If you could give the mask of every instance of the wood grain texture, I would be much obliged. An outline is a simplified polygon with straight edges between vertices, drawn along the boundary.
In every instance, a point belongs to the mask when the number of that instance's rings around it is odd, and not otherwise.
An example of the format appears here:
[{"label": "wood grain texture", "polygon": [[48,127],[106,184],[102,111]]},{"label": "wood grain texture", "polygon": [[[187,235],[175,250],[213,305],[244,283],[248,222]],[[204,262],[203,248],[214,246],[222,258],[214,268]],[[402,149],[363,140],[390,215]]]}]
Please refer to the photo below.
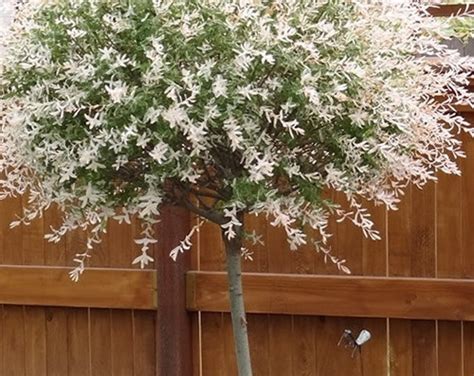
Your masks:
[{"label": "wood grain texture", "polygon": [[5,342],[3,352],[3,357],[4,357],[2,374],[7,375],[27,376],[25,368],[25,354],[24,350],[25,344],[24,318],[23,313],[23,307],[19,306],[4,306],[3,311],[3,341]]},{"label": "wood grain texture", "polygon": [[82,276],[79,283],[72,282],[68,275],[70,268],[33,266],[11,266],[1,265],[0,270],[0,303],[7,304],[42,305],[47,306],[124,308],[147,309],[154,309],[156,305],[156,281],[155,272],[134,270],[89,268]]},{"label": "wood grain texture", "polygon": [[[63,238],[60,242],[56,243],[50,242],[44,238],[42,242],[42,247],[44,250],[44,264],[52,266],[66,266],[66,240]],[[58,228],[61,224],[61,214],[59,210],[53,205],[49,210],[44,213],[43,222],[43,233],[46,234],[50,233],[52,228]]]},{"label": "wood grain texture", "polygon": [[436,375],[437,369],[437,355],[436,353],[437,349],[435,321],[427,320],[419,320],[415,321],[412,321],[412,343],[413,375],[428,376]]},{"label": "wood grain texture", "polygon": [[90,343],[90,334],[88,322],[89,318],[87,309],[75,309],[67,309],[67,321],[68,345],[67,359],[69,376],[91,376]]},{"label": "wood grain texture", "polygon": [[90,309],[90,325],[91,369],[93,376],[100,376],[110,374],[112,369],[111,344],[111,311],[108,309]]},{"label": "wood grain texture", "polygon": [[249,337],[251,353],[251,356],[253,360],[253,371],[255,376],[262,376],[269,375],[270,363],[271,362],[269,344],[270,339],[269,330],[269,322],[268,315],[254,315],[250,314],[247,318],[249,330]]},{"label": "wood grain texture", "polygon": [[[35,220],[31,225],[9,230],[9,223],[21,209],[21,198],[1,202],[2,217],[0,223],[0,290],[1,313],[0,318],[0,375],[49,376],[83,376],[131,375],[150,376],[156,374],[155,343],[156,274],[155,270],[143,271],[130,269],[137,250],[133,243],[134,229],[126,226],[112,226],[98,249],[94,254],[89,266],[101,268],[88,268],[78,284],[72,283],[68,277],[74,254],[82,250],[84,246],[84,234],[80,232],[70,234],[57,244],[46,241],[42,236],[61,223],[61,213],[54,208],[47,211],[42,219]],[[93,309],[78,307],[113,307],[127,310]]]},{"label": "wood grain texture", "polygon": [[386,233],[387,223],[386,208],[382,206],[375,206],[370,203],[363,203],[369,208],[375,227],[379,232],[382,239],[378,241],[367,238],[362,238],[362,274],[369,276],[385,276],[387,271],[387,254]]},{"label": "wood grain texture", "polygon": [[46,361],[46,348],[47,344],[46,337],[46,315],[44,307],[24,307],[24,313],[25,349],[25,373],[29,376],[42,376],[47,374]]},{"label": "wood grain texture", "polygon": [[[26,375],[37,376],[47,375],[47,348],[46,325],[46,308],[35,306],[23,306],[24,328],[24,337],[25,369]],[[24,265],[44,265],[46,260],[45,258],[44,229],[44,217],[34,220],[27,228],[26,226],[22,234],[22,256]]]},{"label": "wood grain texture", "polygon": [[[462,172],[461,197],[462,202],[461,211],[461,241],[462,245],[461,264],[461,276],[464,278],[474,278],[474,215],[474,196],[472,193],[474,185],[474,139],[465,134],[462,139],[467,158],[461,161],[461,168]],[[474,322],[462,322],[462,350],[463,356],[464,376],[470,376],[474,375]],[[474,124],[474,115],[470,114],[465,118],[472,124]],[[471,41],[470,47],[472,55],[473,44]]]},{"label": "wood grain texture", "polygon": [[186,309],[185,303],[186,295],[185,275],[190,266],[191,259],[189,252],[180,255],[174,263],[169,256],[170,250],[180,244],[190,231],[190,221],[189,212],[182,208],[169,206],[161,209],[161,221],[158,229],[162,239],[156,248],[156,261],[157,284],[158,304],[156,312],[156,338],[158,339],[156,349],[157,375],[162,376],[192,375],[192,337],[191,318]]},{"label": "wood grain texture", "polygon": [[463,362],[462,339],[462,322],[438,321],[438,376],[463,376]]},{"label": "wood grain texture", "polygon": [[224,332],[223,317],[223,313],[202,313],[202,344],[203,348],[202,357],[202,376],[226,376],[228,368],[226,362],[226,357],[224,353],[224,344],[223,338]]},{"label": "wood grain texture", "polygon": [[225,371],[227,375],[238,375],[237,365],[236,361],[234,339],[231,318],[230,314],[223,314],[222,321],[223,334],[221,339],[224,356],[226,367]]},{"label": "wood grain texture", "polygon": [[111,367],[111,374],[115,376],[134,376],[134,358],[135,344],[133,330],[133,311],[129,310],[111,310],[111,358],[112,362]]},{"label": "wood grain texture", "polygon": [[[254,374],[256,376],[264,376],[270,374],[270,363],[273,358],[270,355],[270,325],[271,317],[268,315],[247,315],[249,330],[249,336],[251,356]],[[250,249],[254,252],[253,261],[244,261],[243,266],[244,271],[268,272],[270,267],[269,258],[272,258],[267,249],[269,235],[271,237],[270,226],[262,215],[258,217],[252,216],[247,218],[245,223],[249,231],[254,230],[260,234],[262,242],[255,245],[249,245]]]},{"label": "wood grain texture", "polygon": [[[434,281],[429,278],[436,277],[436,207],[435,202],[436,192],[432,183],[424,187],[423,191],[413,186],[408,186],[399,206],[399,210],[388,214],[388,230],[387,234],[388,254],[387,276],[391,278],[396,277],[426,277],[428,281]],[[430,376],[436,374],[436,321],[405,321],[389,319],[389,334],[390,374],[394,376],[416,375],[423,376]],[[405,297],[405,302],[409,302],[413,299],[418,302],[419,294],[416,288],[412,294]],[[399,318],[436,319],[436,315],[427,317],[423,314],[417,317],[403,316],[395,316]],[[437,300],[433,306],[440,307]],[[406,351],[407,343],[410,350]],[[447,312],[451,309],[446,307]]]},{"label": "wood grain texture", "polygon": [[387,321],[384,317],[383,319],[366,319],[362,320],[361,328],[368,330],[371,334],[371,339],[361,349],[361,353],[362,367],[363,371],[362,376],[374,376],[385,375],[388,373],[389,361],[389,355],[387,351],[387,329],[386,325]]},{"label": "wood grain texture", "polygon": [[[344,316],[365,317],[384,317],[420,319],[474,320],[474,281],[470,280],[415,278],[351,277],[281,274],[270,274],[248,273],[243,275],[243,281],[246,298],[247,312],[254,313]],[[212,312],[229,312],[226,279],[225,273],[215,272],[193,272],[188,272],[188,290],[187,303],[188,309]]]},{"label": "wood grain texture", "polygon": [[46,309],[46,330],[47,352],[47,376],[62,376],[68,374],[68,346],[69,348],[68,335],[67,314],[66,309],[52,307]]},{"label": "wood grain texture", "polygon": [[[446,278],[463,278],[463,257],[464,251],[462,241],[463,228],[462,223],[463,203],[462,176],[456,176],[440,174],[436,189],[436,227],[437,243],[436,247],[437,257],[437,277]],[[437,370],[438,376],[463,376],[464,351],[463,346],[463,322],[441,321],[437,322]]]},{"label": "wood grain texture", "polygon": [[[292,346],[294,346],[295,342],[293,330],[293,317],[279,314],[268,315],[269,356],[271,360],[269,364],[269,376],[275,376],[279,374],[289,375],[293,375]],[[298,258],[300,251],[292,252],[289,248],[285,233],[281,228],[277,228],[267,225],[267,237],[266,242],[267,252],[270,252],[268,263],[269,271],[273,273],[291,273],[297,268]],[[249,296],[251,293],[244,282],[243,288],[244,292],[244,298],[247,312],[251,312]],[[253,361],[259,361],[257,356]],[[273,312],[277,314],[282,312]]]},{"label": "wood grain texture", "polygon": [[390,366],[390,375],[403,376],[414,376],[413,371],[413,357],[412,332],[412,326],[410,320],[390,320],[389,328],[390,332],[389,362]]},{"label": "wood grain texture", "polygon": [[156,322],[156,316],[155,312],[149,311],[138,311],[134,311],[134,324],[133,328],[134,348],[134,375],[139,376],[156,376],[156,328],[155,330]]},{"label": "wood grain texture", "polygon": [[[437,273],[436,269],[437,263],[436,218],[437,214],[436,199],[436,189],[435,184],[429,183],[421,190],[417,188],[413,187],[413,193],[412,210],[411,215],[413,218],[411,258],[411,276],[418,277],[435,278]],[[436,333],[437,322],[432,320],[426,320],[432,318],[438,319],[439,317],[424,316],[422,320],[412,320],[413,368],[414,375],[425,376],[431,376],[436,374],[437,370],[437,331]],[[454,305],[450,309],[456,309]]]},{"label": "wood grain texture", "polygon": [[[355,332],[361,329],[361,320],[351,318],[320,316],[312,319],[312,324],[315,328],[314,345],[316,350],[315,357],[316,368],[314,372],[318,375],[349,374],[356,376],[361,376],[361,360],[360,353],[351,358],[351,351],[337,344],[344,330],[349,329]],[[338,224],[333,216],[329,225],[329,230],[333,235],[329,244],[332,254],[341,259],[346,259],[351,271],[355,274],[362,274],[362,235],[359,230],[345,221]],[[309,246],[307,250],[316,256],[313,273],[336,275],[340,273],[332,262],[327,262],[321,254],[317,254]],[[348,210],[348,205],[343,195],[333,192],[327,192],[328,198]],[[317,292],[325,287],[317,286]],[[298,320],[299,316],[293,316],[293,320]],[[295,371],[294,376],[299,374]]]},{"label": "wood grain texture", "polygon": [[435,17],[447,17],[473,11],[474,9],[474,4],[440,4],[435,6],[428,8],[428,12]]},{"label": "wood grain texture", "polygon": [[474,375],[474,322],[463,322],[463,329],[463,360],[464,376],[470,376]]}]

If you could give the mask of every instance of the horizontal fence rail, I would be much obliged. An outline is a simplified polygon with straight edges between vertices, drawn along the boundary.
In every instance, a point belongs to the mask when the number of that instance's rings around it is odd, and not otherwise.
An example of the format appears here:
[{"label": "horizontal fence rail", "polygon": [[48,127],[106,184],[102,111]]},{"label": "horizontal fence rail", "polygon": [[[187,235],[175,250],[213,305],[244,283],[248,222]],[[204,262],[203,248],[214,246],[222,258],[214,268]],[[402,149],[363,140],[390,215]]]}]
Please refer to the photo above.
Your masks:
[{"label": "horizontal fence rail", "polygon": [[20,266],[8,266],[2,265],[0,269],[0,304],[75,307],[130,309],[156,309],[157,305],[156,280],[156,271],[101,268],[88,268],[77,283],[70,280],[68,273],[71,269],[66,267]]},{"label": "horizontal fence rail", "polygon": [[[308,275],[247,273],[243,275],[243,282],[247,313],[336,316],[353,317],[378,317],[385,318],[459,320],[474,321],[474,280],[383,277],[352,277]],[[198,272],[194,271],[187,274],[187,308],[192,311],[217,312],[229,312],[226,274],[221,272]]]},{"label": "horizontal fence rail", "polygon": [[[257,273],[245,273],[243,277],[247,313],[360,317],[384,317],[410,319],[430,319],[474,321],[474,280],[388,277],[358,277]],[[157,271],[145,270],[88,268],[76,284],[68,278],[69,267],[17,266],[0,266],[0,304],[128,309],[156,310],[157,306]],[[186,306],[189,311],[229,312],[226,274],[222,272],[207,272],[189,271],[186,278]]]}]

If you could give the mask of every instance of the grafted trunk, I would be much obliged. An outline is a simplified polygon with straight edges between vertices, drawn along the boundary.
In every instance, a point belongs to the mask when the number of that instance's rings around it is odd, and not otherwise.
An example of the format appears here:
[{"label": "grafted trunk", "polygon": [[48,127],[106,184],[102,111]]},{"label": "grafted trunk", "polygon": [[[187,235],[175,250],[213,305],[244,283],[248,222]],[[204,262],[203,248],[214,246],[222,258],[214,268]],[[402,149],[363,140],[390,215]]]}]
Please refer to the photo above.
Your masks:
[{"label": "grafted trunk", "polygon": [[234,340],[239,376],[252,376],[252,371],[249,346],[247,324],[243,295],[242,283],[241,262],[242,234],[239,230],[238,235],[233,240],[228,241],[223,233],[225,243],[230,303]]}]

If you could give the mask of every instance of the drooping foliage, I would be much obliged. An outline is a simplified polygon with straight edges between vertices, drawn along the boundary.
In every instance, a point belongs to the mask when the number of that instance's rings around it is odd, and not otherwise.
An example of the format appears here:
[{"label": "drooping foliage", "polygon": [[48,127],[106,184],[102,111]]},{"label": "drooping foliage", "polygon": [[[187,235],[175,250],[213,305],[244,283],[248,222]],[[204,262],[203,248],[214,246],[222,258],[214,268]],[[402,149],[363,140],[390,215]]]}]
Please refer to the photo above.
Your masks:
[{"label": "drooping foliage", "polygon": [[[71,274],[75,280],[83,270],[85,261],[109,220],[128,221],[132,214],[143,220],[142,254],[133,261],[144,266],[152,259],[146,252],[155,240],[152,229],[164,203],[182,204],[206,220],[219,224],[231,239],[240,225],[238,213],[245,212],[266,215],[272,225],[285,228],[292,250],[310,242],[346,272],[344,262],[331,255],[327,245],[329,216],[351,221],[374,239],[379,238],[361,199],[394,208],[408,182],[421,186],[434,179],[436,171],[459,174],[455,159],[464,156],[456,133],[470,130],[468,124],[451,110],[453,102],[473,103],[473,97],[464,88],[473,66],[469,60],[448,49],[439,41],[448,33],[445,22],[431,18],[422,6],[406,1],[395,2],[274,0],[258,2],[226,0],[204,1],[115,0],[54,0],[21,9],[13,26],[2,43],[6,52],[0,60],[0,178],[1,198],[27,193],[28,203],[19,222],[28,223],[54,203],[64,211],[64,224],[49,235],[50,241],[57,241],[70,230],[80,227],[89,232],[88,248],[77,255],[78,267]],[[351,207],[346,211],[323,195],[328,188],[344,193]],[[190,245],[190,236],[171,253],[174,258]]]}]

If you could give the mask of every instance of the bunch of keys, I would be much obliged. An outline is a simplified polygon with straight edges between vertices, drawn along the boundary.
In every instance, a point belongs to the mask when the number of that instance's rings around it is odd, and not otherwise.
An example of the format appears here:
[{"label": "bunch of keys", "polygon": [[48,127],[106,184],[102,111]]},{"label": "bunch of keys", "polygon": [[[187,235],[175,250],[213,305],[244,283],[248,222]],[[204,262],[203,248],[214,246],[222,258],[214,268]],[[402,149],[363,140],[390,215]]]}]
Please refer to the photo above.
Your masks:
[{"label": "bunch of keys", "polygon": [[362,329],[356,339],[351,330],[345,329],[337,345],[340,346],[343,342],[345,348],[351,348],[352,350],[351,358],[353,358],[356,350],[361,351],[361,346],[367,342],[371,339],[371,334],[368,330]]}]

